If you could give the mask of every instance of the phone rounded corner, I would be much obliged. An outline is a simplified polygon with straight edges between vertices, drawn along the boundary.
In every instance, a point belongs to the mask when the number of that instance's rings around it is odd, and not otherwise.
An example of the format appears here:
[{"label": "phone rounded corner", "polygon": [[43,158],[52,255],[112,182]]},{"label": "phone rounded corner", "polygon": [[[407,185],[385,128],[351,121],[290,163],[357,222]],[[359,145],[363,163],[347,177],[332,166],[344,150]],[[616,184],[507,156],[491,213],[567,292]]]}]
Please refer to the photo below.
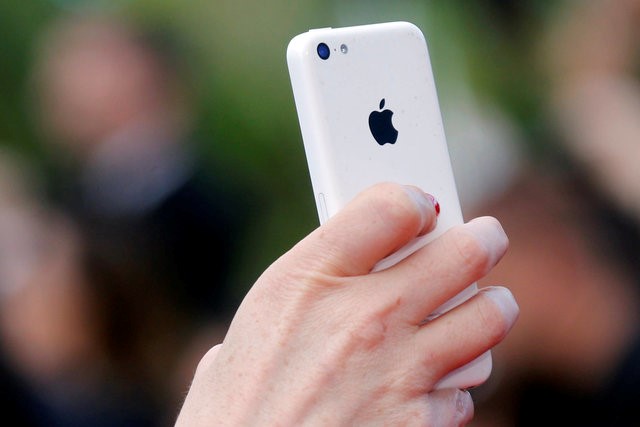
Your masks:
[{"label": "phone rounded corner", "polygon": [[428,49],[428,44],[426,38],[424,34],[419,27],[415,26],[415,29],[414,34],[421,44],[424,45],[425,49]]},{"label": "phone rounded corner", "polygon": [[412,22],[408,21],[399,21],[395,24],[402,26],[406,30],[423,40],[426,40],[423,32],[420,27]]},{"label": "phone rounded corner", "polygon": [[304,35],[304,34],[299,34],[293,37],[289,42],[286,49],[286,58],[289,63],[294,57],[298,57],[303,50]]}]

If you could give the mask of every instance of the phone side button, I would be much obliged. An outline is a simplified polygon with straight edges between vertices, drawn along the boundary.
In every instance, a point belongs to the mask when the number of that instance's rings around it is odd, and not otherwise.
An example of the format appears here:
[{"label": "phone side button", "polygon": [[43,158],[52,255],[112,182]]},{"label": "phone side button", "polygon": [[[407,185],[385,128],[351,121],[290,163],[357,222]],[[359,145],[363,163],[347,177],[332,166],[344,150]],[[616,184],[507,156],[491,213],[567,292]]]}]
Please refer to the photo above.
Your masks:
[{"label": "phone side button", "polygon": [[317,200],[318,212],[321,225],[322,224],[324,224],[328,219],[328,213],[326,205],[325,198],[323,193],[318,193]]}]

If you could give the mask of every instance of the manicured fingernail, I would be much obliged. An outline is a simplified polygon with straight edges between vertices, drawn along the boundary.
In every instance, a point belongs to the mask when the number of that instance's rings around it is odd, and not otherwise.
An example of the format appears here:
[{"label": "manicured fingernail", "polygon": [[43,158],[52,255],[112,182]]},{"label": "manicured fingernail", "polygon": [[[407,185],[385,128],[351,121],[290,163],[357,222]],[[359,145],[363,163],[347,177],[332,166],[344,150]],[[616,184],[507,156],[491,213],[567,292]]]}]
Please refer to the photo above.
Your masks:
[{"label": "manicured fingernail", "polygon": [[488,269],[493,268],[506,252],[509,242],[506,234],[500,223],[495,218],[489,217],[482,217],[471,220],[464,226],[472,232],[478,243],[482,245],[487,252],[488,258],[486,265]]},{"label": "manicured fingernail", "polygon": [[426,231],[422,229],[424,229],[430,217],[430,215],[426,213],[435,208],[437,217],[439,209],[439,205],[440,204],[436,205],[437,201],[430,195],[424,192],[415,186],[405,185],[404,188],[407,193],[414,201],[419,208],[421,213],[422,220],[421,221],[421,230]]},{"label": "manicured fingernail", "polygon": [[418,188],[414,186],[408,185],[402,186],[408,194],[421,209],[427,209],[431,207],[429,202],[431,201],[427,199],[427,194],[422,191]]},{"label": "manicured fingernail", "polygon": [[440,205],[438,201],[433,195],[426,193],[427,197],[429,198],[433,205],[435,209],[436,215],[439,215],[440,213]]},{"label": "manicured fingernail", "polygon": [[499,286],[491,286],[480,289],[480,292],[491,299],[501,311],[510,328],[514,324],[518,317],[519,313],[519,307],[513,295],[507,288]]}]

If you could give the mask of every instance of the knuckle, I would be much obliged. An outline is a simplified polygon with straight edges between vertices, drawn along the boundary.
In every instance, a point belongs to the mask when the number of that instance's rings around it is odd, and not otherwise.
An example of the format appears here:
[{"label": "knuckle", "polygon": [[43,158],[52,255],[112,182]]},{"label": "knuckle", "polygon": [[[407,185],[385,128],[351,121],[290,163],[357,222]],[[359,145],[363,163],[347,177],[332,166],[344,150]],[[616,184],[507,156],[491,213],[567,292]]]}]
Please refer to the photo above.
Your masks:
[{"label": "knuckle", "polygon": [[209,371],[212,367],[217,357],[217,355],[221,345],[216,345],[207,351],[204,356],[200,360],[196,368],[196,375],[201,375],[204,373]]},{"label": "knuckle", "polygon": [[476,236],[460,227],[452,229],[454,235],[452,241],[453,241],[454,251],[464,275],[476,277],[486,274],[490,268],[491,253],[489,248]]},{"label": "knuckle", "polygon": [[354,320],[350,328],[348,328],[350,338],[354,346],[363,350],[370,351],[381,346],[385,342],[388,331],[388,325],[385,319],[375,315],[370,315],[366,316],[361,316],[357,319]]},{"label": "knuckle", "polygon": [[383,300],[375,301],[370,300],[366,309],[357,311],[350,313],[347,319],[347,325],[344,330],[348,333],[348,340],[356,349],[370,352],[385,345],[393,337],[397,338],[398,334],[397,326],[392,319],[392,314],[397,308],[397,303],[390,301]]},{"label": "knuckle", "polygon": [[402,186],[398,184],[385,182],[374,185],[369,191],[370,201],[370,207],[380,221],[388,228],[394,230],[401,232],[405,231],[415,233],[420,227],[422,220],[422,214]]}]

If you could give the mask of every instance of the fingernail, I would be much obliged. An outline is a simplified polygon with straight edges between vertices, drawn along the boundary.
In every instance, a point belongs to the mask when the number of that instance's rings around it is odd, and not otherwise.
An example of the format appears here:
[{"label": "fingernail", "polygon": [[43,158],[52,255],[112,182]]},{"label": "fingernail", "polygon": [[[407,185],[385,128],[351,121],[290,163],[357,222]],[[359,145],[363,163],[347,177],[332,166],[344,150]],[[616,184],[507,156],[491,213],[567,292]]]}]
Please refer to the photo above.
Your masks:
[{"label": "fingernail", "polygon": [[426,193],[426,196],[429,198],[433,205],[435,209],[436,215],[439,215],[440,213],[440,205],[438,201],[433,195]]},{"label": "fingernail", "polygon": [[425,228],[427,222],[430,216],[426,213],[429,211],[435,209],[437,218],[440,209],[439,205],[433,196],[429,194],[424,192],[415,186],[405,185],[404,188],[407,193],[417,205],[421,213],[421,230]]},{"label": "fingernail", "polygon": [[467,416],[471,410],[473,412],[473,400],[471,395],[468,391],[464,390],[458,390],[456,398],[456,409],[459,415],[463,417]]},{"label": "fingernail", "polygon": [[480,289],[481,292],[492,300],[500,310],[508,324],[510,329],[517,319],[519,314],[519,307],[512,293],[507,288],[499,286],[491,286]]},{"label": "fingernail", "polygon": [[428,195],[418,188],[414,186],[408,185],[404,185],[403,187],[408,194],[421,209],[427,209],[431,207],[430,203],[430,199],[428,199]]},{"label": "fingernail", "polygon": [[500,224],[495,218],[487,217],[481,217],[472,220],[465,224],[477,240],[486,250],[489,257],[487,264],[488,269],[493,268],[506,252],[509,242],[505,232]]},{"label": "fingernail", "polygon": [[440,212],[440,205],[436,198],[432,195],[424,192],[418,188],[414,186],[409,185],[405,185],[404,187],[408,194],[416,203],[421,209],[435,209],[437,216]]}]

